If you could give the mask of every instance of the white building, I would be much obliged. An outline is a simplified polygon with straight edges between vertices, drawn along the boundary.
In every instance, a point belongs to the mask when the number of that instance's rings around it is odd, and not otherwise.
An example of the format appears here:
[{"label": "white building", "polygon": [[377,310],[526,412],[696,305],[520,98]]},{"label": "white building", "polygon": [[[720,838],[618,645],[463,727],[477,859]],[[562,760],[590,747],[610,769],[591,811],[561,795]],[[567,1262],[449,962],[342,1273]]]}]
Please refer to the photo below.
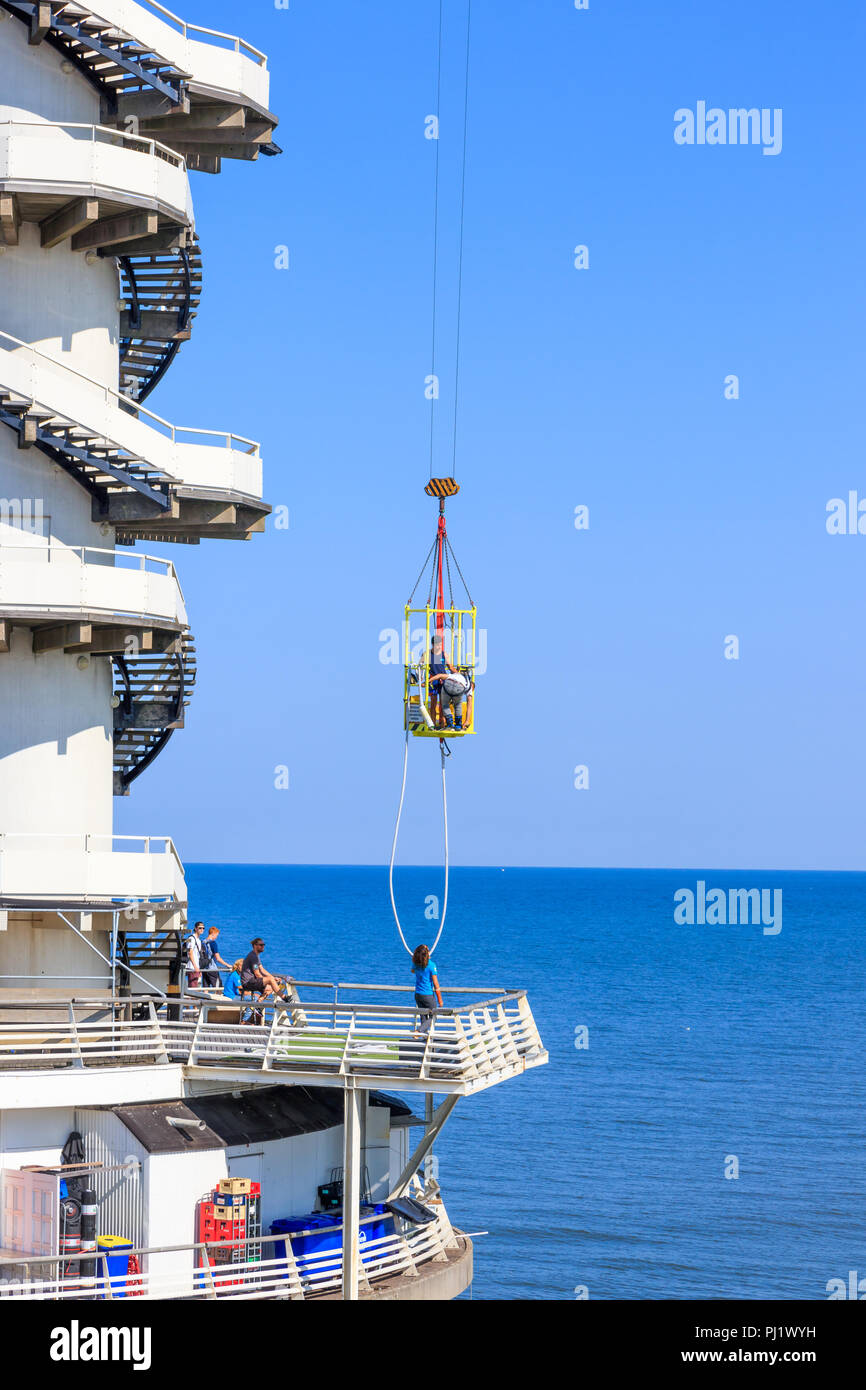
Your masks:
[{"label": "white building", "polygon": [[[262,1297],[365,1296],[450,1297],[471,1278],[471,1244],[451,1229],[428,1162],[424,1186],[410,1168],[406,1108],[378,1097],[380,1086],[424,1093],[426,1131],[418,1163],[458,1097],[546,1060],[524,996],[476,999],[438,1020],[429,1040],[415,1038],[415,1020],[405,1008],[305,1001],[306,1011],[266,1010],[260,1026],[241,1025],[238,1013],[180,993],[187,898],[182,861],[161,825],[135,839],[113,835],[113,797],[126,794],[182,722],[195,677],[195,653],[183,596],[167,543],[247,537],[265,524],[260,447],[238,435],[159,418],[148,398],[192,329],[203,271],[188,172],[217,175],[222,161],[276,154],[266,58],[243,40],[186,24],[157,3],[0,0],[0,1107],[0,1296],[76,1287],[81,1270],[59,1262],[59,1181],[60,1155],[72,1131],[82,1134],[87,1178],[99,1194],[100,1220],[141,1250],[142,1284],[149,1297],[228,1296],[256,1282]],[[385,1231],[348,1220],[336,1252],[305,1269],[290,1244],[267,1241],[267,1226],[280,1216],[309,1213],[333,1169],[343,1169],[347,1210],[423,1188],[428,1217],[416,1223],[390,1211]],[[236,1279],[217,1284],[192,1272],[202,1266],[200,1202],[227,1176],[260,1184],[263,1242],[235,1241]],[[224,1109],[226,1094],[254,1110],[268,1093],[272,1112],[251,1148]],[[434,1113],[432,1090],[447,1097]]]}]

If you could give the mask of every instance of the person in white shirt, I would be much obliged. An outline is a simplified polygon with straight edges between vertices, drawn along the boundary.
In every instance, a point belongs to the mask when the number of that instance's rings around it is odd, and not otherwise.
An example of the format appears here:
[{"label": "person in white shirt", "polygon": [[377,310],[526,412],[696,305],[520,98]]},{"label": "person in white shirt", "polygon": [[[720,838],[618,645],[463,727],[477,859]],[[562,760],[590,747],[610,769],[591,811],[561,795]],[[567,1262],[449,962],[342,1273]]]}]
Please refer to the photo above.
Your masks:
[{"label": "person in white shirt", "polygon": [[201,940],[204,930],[204,923],[200,921],[195,924],[193,931],[186,940],[187,956],[187,983],[192,988],[198,988],[201,982],[200,958],[201,948]]}]

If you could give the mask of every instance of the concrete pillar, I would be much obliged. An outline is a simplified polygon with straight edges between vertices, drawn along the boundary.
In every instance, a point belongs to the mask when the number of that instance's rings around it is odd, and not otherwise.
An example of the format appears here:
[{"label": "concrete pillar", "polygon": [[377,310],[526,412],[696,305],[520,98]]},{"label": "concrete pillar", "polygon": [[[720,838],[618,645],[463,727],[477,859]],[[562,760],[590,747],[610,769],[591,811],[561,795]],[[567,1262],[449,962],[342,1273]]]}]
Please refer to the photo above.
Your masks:
[{"label": "concrete pillar", "polygon": [[344,1300],[358,1301],[359,1269],[360,1263],[358,1231],[361,1179],[361,1110],[366,1098],[363,1091],[356,1089],[353,1078],[347,1076],[344,1091],[344,1166],[342,1270],[342,1295]]}]

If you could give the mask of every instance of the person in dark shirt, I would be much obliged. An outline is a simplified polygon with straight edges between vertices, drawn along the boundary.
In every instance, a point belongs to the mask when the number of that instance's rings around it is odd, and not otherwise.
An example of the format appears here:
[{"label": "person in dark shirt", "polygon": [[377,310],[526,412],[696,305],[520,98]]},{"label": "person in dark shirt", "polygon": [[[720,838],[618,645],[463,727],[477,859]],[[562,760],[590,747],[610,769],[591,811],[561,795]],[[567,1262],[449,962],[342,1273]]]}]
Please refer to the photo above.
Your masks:
[{"label": "person in dark shirt", "polygon": [[264,998],[281,992],[283,981],[266,970],[261,961],[261,954],[266,948],[265,942],[260,938],[255,938],[251,943],[252,949],[243,960],[241,968],[241,984],[244,992],[260,995]]},{"label": "person in dark shirt", "polygon": [[[251,943],[251,950],[240,964],[240,989],[242,993],[251,993],[260,997],[260,1001],[273,997],[278,997],[295,1006],[288,1013],[293,1026],[304,1028],[307,1024],[306,1016],[300,1005],[300,1000],[291,976],[275,976],[268,971],[261,961],[261,954],[266,948],[262,938],[255,938]],[[252,1010],[248,1023],[262,1023],[262,1014],[257,1010]]]}]

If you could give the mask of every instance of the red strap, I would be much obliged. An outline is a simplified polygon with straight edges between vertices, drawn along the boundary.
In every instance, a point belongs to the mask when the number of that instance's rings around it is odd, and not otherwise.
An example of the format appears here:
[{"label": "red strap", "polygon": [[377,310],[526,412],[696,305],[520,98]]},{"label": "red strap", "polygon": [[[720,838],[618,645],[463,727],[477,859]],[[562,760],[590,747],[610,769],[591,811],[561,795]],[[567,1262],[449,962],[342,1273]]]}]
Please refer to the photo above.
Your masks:
[{"label": "red strap", "polygon": [[446,529],[444,513],[439,518],[437,536],[437,605],[436,626],[437,632],[441,637],[444,633],[444,572],[443,555],[446,536]]}]

